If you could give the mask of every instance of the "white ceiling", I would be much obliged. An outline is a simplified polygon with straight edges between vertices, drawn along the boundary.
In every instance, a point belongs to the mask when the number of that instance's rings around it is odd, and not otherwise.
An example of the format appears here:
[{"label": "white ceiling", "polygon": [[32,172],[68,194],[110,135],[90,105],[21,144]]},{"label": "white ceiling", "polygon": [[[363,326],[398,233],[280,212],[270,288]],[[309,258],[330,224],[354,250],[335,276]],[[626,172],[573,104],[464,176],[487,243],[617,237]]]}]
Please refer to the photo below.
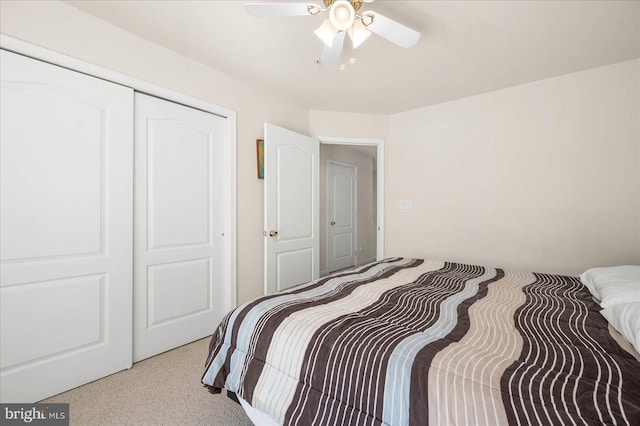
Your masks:
[{"label": "white ceiling", "polygon": [[354,54],[358,61],[341,72],[337,66],[323,66],[313,63],[322,50],[322,43],[312,32],[327,16],[274,18],[256,18],[245,12],[244,1],[154,1],[147,0],[108,1],[68,0],[69,4],[140,36],[222,71],[296,101],[311,109],[382,114],[389,114],[563,74],[640,57],[640,1],[376,1],[362,7],[374,10],[421,32],[422,36],[416,47],[403,49],[373,34]]}]

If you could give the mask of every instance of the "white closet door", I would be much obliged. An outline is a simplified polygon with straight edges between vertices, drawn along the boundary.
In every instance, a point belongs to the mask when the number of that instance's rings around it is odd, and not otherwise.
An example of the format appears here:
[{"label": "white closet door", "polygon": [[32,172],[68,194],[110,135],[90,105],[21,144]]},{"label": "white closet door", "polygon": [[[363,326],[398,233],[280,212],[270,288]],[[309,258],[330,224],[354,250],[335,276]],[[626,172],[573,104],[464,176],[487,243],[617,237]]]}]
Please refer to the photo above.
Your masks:
[{"label": "white closet door", "polygon": [[132,252],[132,231],[133,93],[131,89],[1,50],[0,160],[0,299],[1,303],[0,360],[1,402],[34,402],[131,366]]},{"label": "white closet door", "polygon": [[146,95],[135,93],[136,124],[135,139],[135,216],[134,257],[134,362],[146,358],[211,334],[228,309],[229,282],[225,284],[225,271],[228,266],[228,257],[224,250],[225,238],[229,239],[228,230],[228,204],[229,173],[226,119],[215,115]]}]

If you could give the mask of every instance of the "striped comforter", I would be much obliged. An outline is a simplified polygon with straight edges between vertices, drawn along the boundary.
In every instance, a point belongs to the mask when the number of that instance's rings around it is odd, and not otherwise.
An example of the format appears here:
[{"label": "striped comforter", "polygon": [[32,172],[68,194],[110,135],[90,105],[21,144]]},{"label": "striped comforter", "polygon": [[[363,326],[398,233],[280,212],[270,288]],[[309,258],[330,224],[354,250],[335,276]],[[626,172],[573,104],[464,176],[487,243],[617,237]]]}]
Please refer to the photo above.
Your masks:
[{"label": "striped comforter", "polygon": [[411,425],[586,424],[640,424],[640,363],[618,345],[609,332],[606,320],[598,313],[599,308],[577,278],[547,274],[523,273],[454,263],[395,258],[368,265],[351,272],[333,275],[282,293],[266,296],[242,305],[227,316],[214,334],[202,381],[214,394],[224,388],[236,393],[254,407],[270,414],[280,424],[293,425],[358,424]]}]

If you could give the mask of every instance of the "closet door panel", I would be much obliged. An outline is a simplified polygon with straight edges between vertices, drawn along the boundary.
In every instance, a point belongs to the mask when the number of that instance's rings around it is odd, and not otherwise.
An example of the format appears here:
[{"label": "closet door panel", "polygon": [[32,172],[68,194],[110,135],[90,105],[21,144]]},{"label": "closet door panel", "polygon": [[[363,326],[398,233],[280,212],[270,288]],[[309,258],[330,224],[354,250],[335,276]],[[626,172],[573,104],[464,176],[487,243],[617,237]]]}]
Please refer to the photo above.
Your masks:
[{"label": "closet door panel", "polygon": [[5,402],[33,402],[129,367],[132,361],[132,277],[133,93],[131,89],[3,50],[1,54],[0,157],[0,312],[0,401]]},{"label": "closet door panel", "polygon": [[210,209],[211,175],[213,167],[211,152],[213,148],[208,134],[184,122],[157,120],[150,119],[147,124],[148,136],[148,161],[149,169],[148,176],[149,242],[149,250],[195,246],[206,246],[211,244]]},{"label": "closet door panel", "polygon": [[227,257],[224,252],[225,231],[228,227],[228,206],[221,206],[227,198],[228,174],[226,120],[213,114],[142,94],[135,93],[135,227],[134,246],[134,362],[209,335],[227,310],[225,276]]},{"label": "closet door panel", "polygon": [[[31,260],[56,256],[73,256],[103,253],[103,206],[105,195],[102,185],[105,157],[102,151],[106,128],[101,127],[108,114],[100,106],[79,98],[70,90],[65,91],[31,83],[6,82],[3,86],[1,99],[3,144],[2,159],[2,175],[9,177],[20,177],[20,184],[3,186],[2,208],[4,212],[1,246],[3,260]],[[9,214],[11,208],[22,203],[27,214],[19,215]],[[26,125],[24,117],[29,117],[30,125]],[[71,120],[72,125],[63,125]],[[75,209],[67,208],[72,203]]]}]

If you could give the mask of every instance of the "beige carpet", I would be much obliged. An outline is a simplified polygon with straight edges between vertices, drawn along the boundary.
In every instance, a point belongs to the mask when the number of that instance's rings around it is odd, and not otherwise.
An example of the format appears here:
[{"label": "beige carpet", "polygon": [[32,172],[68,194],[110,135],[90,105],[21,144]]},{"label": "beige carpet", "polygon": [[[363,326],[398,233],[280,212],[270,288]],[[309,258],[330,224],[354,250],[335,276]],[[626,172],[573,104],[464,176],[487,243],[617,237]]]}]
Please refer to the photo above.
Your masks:
[{"label": "beige carpet", "polygon": [[53,403],[63,402],[70,404],[70,424],[79,426],[88,425],[199,425],[234,426],[252,425],[241,406],[227,398],[226,393],[215,395],[210,394],[200,383],[207,354],[209,337],[134,364],[132,369],[118,373],[63,393],[43,401]]}]

